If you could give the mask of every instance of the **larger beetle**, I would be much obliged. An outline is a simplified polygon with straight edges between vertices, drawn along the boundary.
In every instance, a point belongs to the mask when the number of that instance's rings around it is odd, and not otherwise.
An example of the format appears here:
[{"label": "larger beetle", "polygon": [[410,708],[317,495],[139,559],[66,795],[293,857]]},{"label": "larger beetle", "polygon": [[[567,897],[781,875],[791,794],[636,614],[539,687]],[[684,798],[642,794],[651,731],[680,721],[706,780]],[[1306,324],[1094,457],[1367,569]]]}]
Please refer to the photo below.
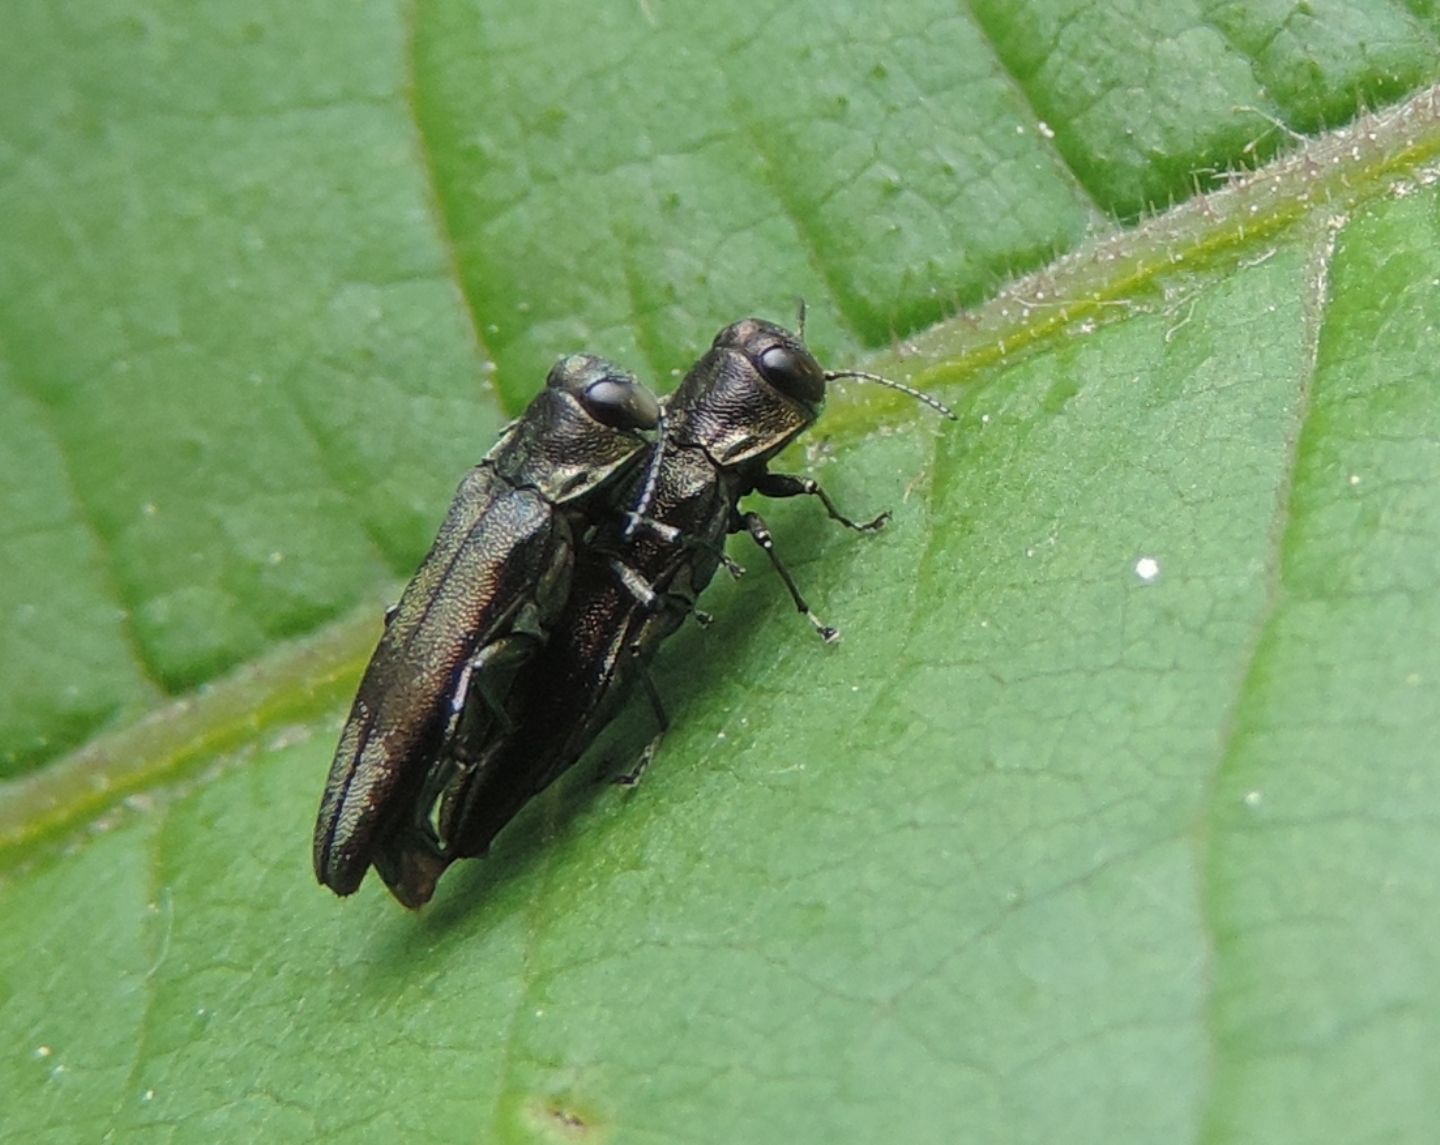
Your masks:
[{"label": "larger beetle", "polygon": [[[738,501],[753,491],[772,497],[816,496],[834,520],[864,533],[878,529],[888,513],[862,524],[846,518],[814,480],[769,472],[768,462],[818,418],[829,379],[861,377],[902,390],[953,418],[945,406],[904,386],[870,374],[823,371],[798,335],[754,317],[724,328],[666,403],[664,453],[657,467],[643,467],[653,484],[647,517],[611,520],[579,554],[570,598],[556,621],[554,638],[526,669],[513,728],[499,729],[472,759],[437,768],[416,806],[426,822],[406,837],[407,900],[427,902],[444,867],[458,858],[485,854],[494,838],[526,802],[574,763],[611,720],[637,681],[649,692],[663,733],[666,717],[646,669],[662,642],[679,627],[721,564],[732,565],[722,551],[727,534],[744,530],[762,547],[799,608],[828,642],[838,634],[815,617],[776,553],[770,533],[759,513],[740,511]],[[633,781],[654,752],[658,735],[626,778]]]},{"label": "larger beetle", "polygon": [[357,889],[372,862],[397,897],[408,903],[413,877],[397,863],[407,854],[415,800],[439,758],[467,758],[509,724],[514,676],[545,643],[569,594],[574,553],[598,512],[609,511],[615,487],[646,454],[646,432],[661,425],[660,403],[632,375],[597,357],[577,354],[562,359],[550,370],[545,388],[482,461],[463,478],[433,546],[387,618],[386,628],[363,676],[327,779],[314,833],[313,862],[318,880],[342,896]]}]

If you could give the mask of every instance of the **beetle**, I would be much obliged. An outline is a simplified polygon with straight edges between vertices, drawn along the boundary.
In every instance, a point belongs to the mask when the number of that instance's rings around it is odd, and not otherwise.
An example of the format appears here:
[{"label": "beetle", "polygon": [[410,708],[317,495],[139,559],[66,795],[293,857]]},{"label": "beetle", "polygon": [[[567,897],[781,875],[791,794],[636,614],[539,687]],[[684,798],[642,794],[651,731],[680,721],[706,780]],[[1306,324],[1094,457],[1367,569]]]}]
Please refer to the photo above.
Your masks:
[{"label": "beetle", "polygon": [[466,757],[471,745],[493,739],[493,726],[507,726],[515,675],[546,641],[569,594],[575,551],[597,513],[610,511],[613,489],[648,455],[646,434],[663,426],[658,399],[629,373],[601,358],[577,353],[560,359],[549,372],[544,388],[486,456],[463,477],[433,545],[386,619],[386,627],[363,675],[329,772],[312,839],[317,880],[342,896],[356,891],[371,863],[403,902],[411,879],[391,861],[407,851],[394,837],[410,830],[411,807],[428,773],[442,756]]},{"label": "beetle", "polygon": [[652,488],[647,515],[633,511],[610,518],[579,552],[570,596],[548,645],[526,668],[513,728],[498,729],[473,759],[435,769],[416,807],[428,817],[428,828],[409,835],[410,898],[427,901],[441,872],[455,859],[485,854],[496,835],[530,799],[575,763],[615,715],[637,680],[649,695],[661,730],[621,782],[634,783],[653,756],[668,719],[646,669],[662,642],[679,628],[720,566],[739,571],[722,550],[727,534],[746,531],[767,555],[799,610],[827,643],[839,634],[816,617],[777,553],[769,530],[759,513],[740,511],[738,501],[752,491],[771,497],[814,496],[834,521],[865,534],[884,526],[888,512],[862,524],[845,517],[815,480],[769,472],[769,461],[818,418],[829,381],[846,376],[867,379],[904,391],[952,418],[944,404],[898,383],[859,371],[824,371],[796,333],[754,317],[727,326],[666,402],[663,453],[643,468]]}]

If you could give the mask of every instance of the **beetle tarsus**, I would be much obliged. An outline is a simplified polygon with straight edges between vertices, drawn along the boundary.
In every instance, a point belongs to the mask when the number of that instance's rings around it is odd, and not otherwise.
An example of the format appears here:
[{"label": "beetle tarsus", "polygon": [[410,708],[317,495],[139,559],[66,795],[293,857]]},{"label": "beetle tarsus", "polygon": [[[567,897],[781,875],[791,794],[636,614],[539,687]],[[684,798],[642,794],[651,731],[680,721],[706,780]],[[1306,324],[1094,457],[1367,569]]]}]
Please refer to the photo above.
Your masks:
[{"label": "beetle tarsus", "polygon": [[839,637],[839,631],[825,624],[813,611],[801,593],[791,573],[781,560],[776,550],[772,534],[760,514],[751,511],[741,515],[741,524],[755,542],[766,554],[788,590],[797,610],[809,620],[825,643],[834,643]]}]

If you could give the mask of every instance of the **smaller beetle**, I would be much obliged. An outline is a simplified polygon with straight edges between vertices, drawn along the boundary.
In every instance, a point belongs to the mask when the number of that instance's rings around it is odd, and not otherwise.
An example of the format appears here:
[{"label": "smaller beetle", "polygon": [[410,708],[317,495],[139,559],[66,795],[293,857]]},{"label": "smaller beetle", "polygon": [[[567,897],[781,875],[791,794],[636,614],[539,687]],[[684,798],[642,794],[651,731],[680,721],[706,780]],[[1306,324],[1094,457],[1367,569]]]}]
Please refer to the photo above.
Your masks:
[{"label": "smaller beetle", "polygon": [[[815,496],[834,520],[859,532],[874,532],[889,518],[887,513],[861,525],[843,516],[815,480],[769,472],[768,462],[818,418],[830,379],[855,376],[901,390],[953,418],[946,406],[899,383],[855,371],[825,371],[798,335],[753,317],[727,326],[666,402],[664,450],[644,466],[648,515],[631,512],[627,522],[611,517],[578,554],[572,591],[548,645],[527,667],[515,690],[518,700],[513,728],[490,725],[494,738],[470,759],[434,769],[417,804],[429,827],[410,834],[411,897],[426,902],[446,865],[458,858],[485,854],[495,836],[527,802],[576,762],[613,718],[637,680],[648,692],[663,734],[667,721],[647,668],[660,646],[695,609],[696,600],[721,565],[739,571],[722,551],[728,533],[746,531],[766,553],[799,609],[828,643],[839,634],[816,618],[776,553],[770,532],[759,514],[738,509],[739,499],[754,491],[770,497]],[[659,745],[657,735],[623,781],[634,782]]]},{"label": "smaller beetle", "polygon": [[646,432],[662,426],[660,403],[632,375],[597,357],[579,354],[563,358],[551,369],[544,389],[480,463],[463,478],[433,545],[387,618],[384,632],[363,676],[328,776],[314,832],[313,861],[318,880],[341,896],[355,891],[372,863],[398,898],[412,906],[412,875],[392,860],[409,852],[402,839],[412,828],[416,796],[440,757],[467,758],[472,743],[487,742],[508,720],[515,674],[541,648],[568,596],[576,548],[597,513],[610,513],[614,488],[646,455]]}]

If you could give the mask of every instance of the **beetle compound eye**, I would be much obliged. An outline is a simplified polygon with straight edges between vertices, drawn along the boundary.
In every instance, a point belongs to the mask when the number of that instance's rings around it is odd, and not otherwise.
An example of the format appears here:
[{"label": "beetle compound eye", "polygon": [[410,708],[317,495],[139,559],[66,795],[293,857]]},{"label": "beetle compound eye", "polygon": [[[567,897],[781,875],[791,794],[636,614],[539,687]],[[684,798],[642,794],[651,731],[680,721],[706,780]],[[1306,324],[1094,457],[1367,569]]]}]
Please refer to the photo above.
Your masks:
[{"label": "beetle compound eye", "polygon": [[628,378],[605,377],[589,385],[583,393],[582,400],[587,411],[598,421],[613,428],[626,429],[653,429],[657,427],[660,413],[657,399],[646,389]]},{"label": "beetle compound eye", "polygon": [[807,402],[818,402],[824,399],[826,375],[818,364],[804,349],[782,345],[773,345],[762,352],[755,361],[765,380],[788,396]]}]

